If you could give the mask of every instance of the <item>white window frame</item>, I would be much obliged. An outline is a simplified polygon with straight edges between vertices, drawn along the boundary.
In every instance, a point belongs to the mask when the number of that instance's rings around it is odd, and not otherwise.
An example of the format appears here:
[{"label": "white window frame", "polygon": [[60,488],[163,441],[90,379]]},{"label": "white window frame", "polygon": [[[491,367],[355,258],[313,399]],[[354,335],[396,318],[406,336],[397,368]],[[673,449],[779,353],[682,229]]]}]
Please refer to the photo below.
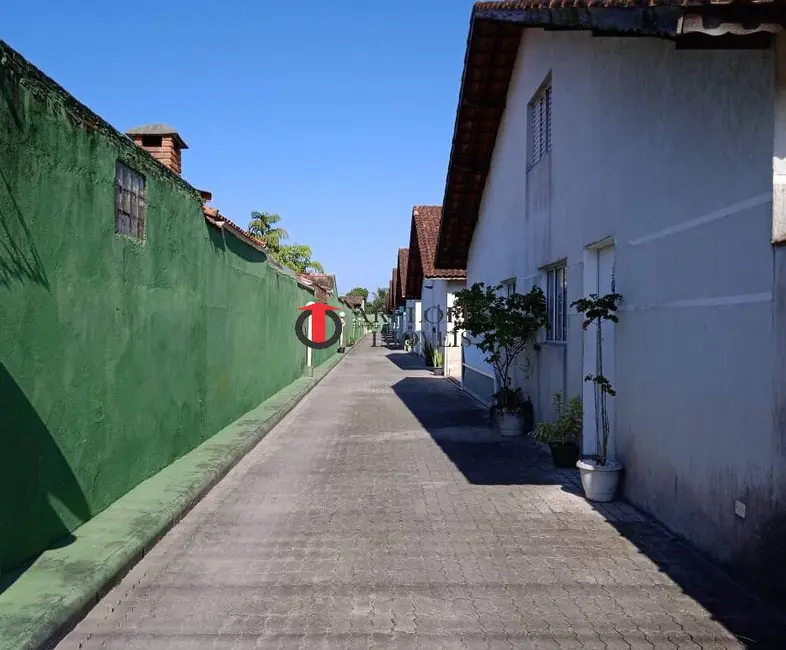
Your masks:
[{"label": "white window frame", "polygon": [[529,141],[528,156],[530,169],[538,164],[552,150],[552,88],[550,75],[535,94],[528,105],[528,125]]},{"label": "white window frame", "polygon": [[567,322],[568,312],[567,289],[567,265],[564,261],[545,268],[546,282],[546,294],[548,313],[548,326],[546,330],[546,341],[556,343],[567,343]]}]

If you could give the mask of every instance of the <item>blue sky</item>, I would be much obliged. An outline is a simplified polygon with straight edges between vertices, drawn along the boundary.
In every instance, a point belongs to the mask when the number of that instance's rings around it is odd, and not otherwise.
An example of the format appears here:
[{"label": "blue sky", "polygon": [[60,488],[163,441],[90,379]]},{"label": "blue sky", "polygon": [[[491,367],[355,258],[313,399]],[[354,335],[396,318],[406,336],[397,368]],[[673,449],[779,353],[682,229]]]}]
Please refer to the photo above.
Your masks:
[{"label": "blue sky", "polygon": [[407,246],[412,205],[442,203],[472,0],[400,0],[396,2],[350,2],[243,0],[136,0],[132,3],[48,0],[36,3],[13,3],[4,9],[1,38],[121,131],[145,123],[164,122],[176,127],[189,146],[183,158],[183,176],[196,187],[213,191],[213,204],[234,221],[245,226],[253,209],[280,213],[293,242],[309,244],[328,271],[337,274],[341,292],[360,284],[373,290],[388,283],[398,247]]}]

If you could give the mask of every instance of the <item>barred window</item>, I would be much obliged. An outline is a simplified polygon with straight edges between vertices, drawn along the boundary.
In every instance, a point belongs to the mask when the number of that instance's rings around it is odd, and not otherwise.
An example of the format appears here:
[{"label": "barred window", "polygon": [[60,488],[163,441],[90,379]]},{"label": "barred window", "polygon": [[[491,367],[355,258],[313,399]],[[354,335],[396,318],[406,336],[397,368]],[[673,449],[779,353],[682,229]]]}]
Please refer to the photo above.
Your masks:
[{"label": "barred window", "polygon": [[511,278],[506,280],[502,281],[502,285],[505,297],[509,298],[516,293],[516,278]]},{"label": "barred window", "polygon": [[567,286],[566,267],[564,265],[547,270],[547,290],[548,316],[549,322],[547,330],[547,340],[552,341],[564,342],[567,338]]},{"label": "barred window", "polygon": [[144,177],[119,161],[116,164],[116,211],[115,232],[141,239],[145,239],[146,203],[146,189]]},{"label": "barred window", "polygon": [[550,83],[538,92],[529,105],[530,157],[530,166],[536,165],[551,149],[551,95],[552,91]]}]

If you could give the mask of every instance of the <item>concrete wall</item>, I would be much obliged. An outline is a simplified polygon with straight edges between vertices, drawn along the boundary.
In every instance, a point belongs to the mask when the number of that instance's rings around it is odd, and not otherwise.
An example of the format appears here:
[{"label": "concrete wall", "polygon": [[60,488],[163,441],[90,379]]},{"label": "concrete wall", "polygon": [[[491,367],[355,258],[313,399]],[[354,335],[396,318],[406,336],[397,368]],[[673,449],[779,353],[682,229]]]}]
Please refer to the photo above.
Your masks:
[{"label": "concrete wall", "polygon": [[[0,573],[5,571],[67,534],[131,489],[300,376],[307,353],[292,331],[298,308],[314,297],[267,263],[265,255],[204,222],[199,195],[0,43],[0,458],[4,462],[0,476]],[[146,240],[142,241],[115,234],[115,165],[118,158],[145,176],[148,200]]]},{"label": "concrete wall", "polygon": [[[678,51],[668,42],[653,39],[593,38],[589,33],[527,31],[522,42],[468,263],[468,286],[477,281],[494,283],[515,275],[520,292],[537,283],[545,287],[544,265],[567,259],[569,303],[583,294],[585,248],[608,236],[616,245],[616,290],[624,296],[624,309],[616,333],[616,456],[626,466],[625,494],[705,550],[732,564],[741,564],[750,541],[784,510],[784,450],[773,427],[773,252],[770,242],[774,68],[772,51]],[[583,342],[579,315],[569,316],[567,343],[547,344],[533,362],[535,374],[528,387],[536,393],[537,417],[550,417],[551,392],[565,387],[570,395],[581,394]],[[527,104],[549,74],[552,82],[553,148],[549,156],[527,173]],[[735,517],[734,507],[738,499],[748,504],[746,520]]]}]

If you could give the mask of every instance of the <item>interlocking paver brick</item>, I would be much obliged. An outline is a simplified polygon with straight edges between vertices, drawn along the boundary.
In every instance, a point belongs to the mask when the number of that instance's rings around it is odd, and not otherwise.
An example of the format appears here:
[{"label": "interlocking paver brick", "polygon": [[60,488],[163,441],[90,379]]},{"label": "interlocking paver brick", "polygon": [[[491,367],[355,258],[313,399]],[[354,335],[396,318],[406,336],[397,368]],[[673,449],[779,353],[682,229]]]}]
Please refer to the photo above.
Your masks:
[{"label": "interlocking paver brick", "polygon": [[62,642],[60,648],[234,648],[484,648],[738,648],[752,637],[765,647],[783,631],[769,611],[628,503],[591,504],[582,497],[575,470],[555,470],[541,449],[526,439],[501,438],[490,429],[487,413],[446,379],[432,376],[413,356],[370,346],[366,340],[184,518]]}]

